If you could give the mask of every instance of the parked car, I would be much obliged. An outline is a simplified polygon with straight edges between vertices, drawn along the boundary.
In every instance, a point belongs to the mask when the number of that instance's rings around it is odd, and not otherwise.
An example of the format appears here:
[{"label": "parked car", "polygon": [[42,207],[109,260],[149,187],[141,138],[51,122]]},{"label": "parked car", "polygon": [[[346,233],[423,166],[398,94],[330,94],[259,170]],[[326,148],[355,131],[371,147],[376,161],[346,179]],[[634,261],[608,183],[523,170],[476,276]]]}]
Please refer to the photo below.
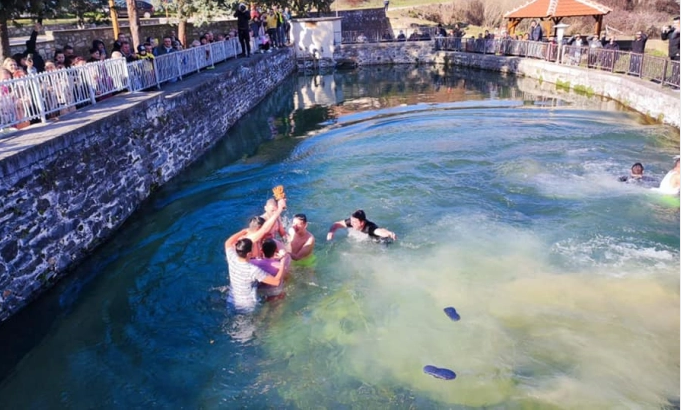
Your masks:
[{"label": "parked car", "polygon": [[[136,7],[139,17],[148,18],[152,17],[154,13],[154,9],[153,5],[147,2],[138,0],[136,3]],[[127,7],[125,1],[116,1],[115,5],[117,12],[118,17],[127,18],[128,16],[128,12]],[[108,7],[106,7],[104,11],[108,13]]]}]

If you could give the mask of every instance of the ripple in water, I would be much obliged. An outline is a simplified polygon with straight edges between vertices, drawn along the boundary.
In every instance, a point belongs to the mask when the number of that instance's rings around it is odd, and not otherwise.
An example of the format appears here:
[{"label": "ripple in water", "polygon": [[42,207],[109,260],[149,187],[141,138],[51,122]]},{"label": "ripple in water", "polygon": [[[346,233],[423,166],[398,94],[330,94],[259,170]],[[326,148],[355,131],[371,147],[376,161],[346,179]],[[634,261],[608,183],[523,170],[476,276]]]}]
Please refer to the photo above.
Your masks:
[{"label": "ripple in water", "polygon": [[[362,71],[324,79],[327,89],[334,80],[337,105],[327,111],[311,107],[315,127],[305,122],[305,109],[265,122],[264,118],[287,104],[271,100],[242,127],[259,139],[253,120],[267,129],[286,128],[286,137],[265,143],[254,156],[233,162],[240,157],[220,146],[199,165],[165,188],[111,243],[80,270],[90,282],[73,282],[79,295],[0,385],[0,404],[7,408],[58,403],[66,407],[137,407],[430,408],[456,407],[541,408],[659,408],[679,397],[679,211],[645,189],[615,182],[636,160],[646,164],[646,174],[661,180],[678,145],[657,144],[666,127],[642,125],[632,113],[601,110],[569,100],[527,99],[508,78],[476,73],[399,75],[389,84],[393,71]],[[272,185],[286,185],[290,215],[305,211],[317,240],[317,267],[297,270],[286,287],[287,298],[266,304],[253,316],[228,316],[223,305],[227,271],[221,243],[251,215],[259,213]],[[398,233],[399,241],[389,246],[374,245],[340,233],[333,242],[324,242],[328,226],[360,207],[370,219]],[[454,370],[458,377],[452,381],[439,380],[422,373],[427,364]],[[453,323],[442,310],[453,305],[462,319]],[[315,82],[301,78],[303,89]]]}]

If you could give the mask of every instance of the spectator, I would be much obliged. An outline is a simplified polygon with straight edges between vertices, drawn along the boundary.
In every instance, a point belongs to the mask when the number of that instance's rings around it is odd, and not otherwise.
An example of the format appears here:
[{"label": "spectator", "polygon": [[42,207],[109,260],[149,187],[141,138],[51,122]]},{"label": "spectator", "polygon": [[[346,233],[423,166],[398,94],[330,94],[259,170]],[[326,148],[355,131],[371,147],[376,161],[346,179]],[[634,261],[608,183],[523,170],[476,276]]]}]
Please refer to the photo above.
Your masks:
[{"label": "spectator", "polygon": [[360,33],[356,39],[356,42],[359,43],[366,43],[368,40],[366,36],[362,33]]},{"label": "spectator", "polygon": [[175,51],[179,51],[183,50],[183,46],[181,42],[179,41],[174,41],[173,44],[173,48]]},{"label": "spectator", "polygon": [[397,41],[406,41],[406,37],[403,31],[404,30],[400,30],[397,37]]},{"label": "spectator", "polygon": [[100,59],[103,59],[102,60],[107,58],[107,53],[105,45],[103,41],[99,39],[93,40],[92,47],[98,50],[99,51]]},{"label": "spectator", "polygon": [[665,27],[662,29],[661,40],[668,40],[668,55],[671,60],[676,61],[680,61],[680,42],[681,34],[679,26],[680,21],[679,16],[675,16],[673,22],[673,24]]},{"label": "spectator", "polygon": [[133,52],[132,51],[130,43],[127,41],[123,41],[121,45],[120,53],[126,58],[126,62],[130,63],[131,62],[135,61],[137,58]]},{"label": "spectator", "polygon": [[389,0],[384,0],[384,12],[387,13],[389,5]]},{"label": "spectator", "polygon": [[155,48],[154,53],[156,57],[174,52],[175,50],[173,47],[173,41],[171,37],[172,36],[167,36],[163,38],[163,44]]},{"label": "spectator", "polygon": [[239,3],[238,10],[234,13],[234,17],[237,18],[237,24],[239,41],[241,46],[242,52],[241,56],[250,57],[251,52],[250,47],[250,37],[249,26],[250,14],[247,7],[244,3]]},{"label": "spectator", "polygon": [[438,27],[437,32],[440,37],[447,37],[447,32],[443,27],[441,23],[439,23],[437,27]]},{"label": "spectator", "polygon": [[607,69],[612,71],[614,69],[614,65],[617,60],[619,48],[619,45],[615,42],[616,38],[615,36],[611,36],[608,42],[604,45],[604,49],[607,50],[604,54],[601,64],[603,68]]},{"label": "spectator", "polygon": [[383,34],[382,39],[382,41],[391,41],[393,40],[392,35],[389,31],[387,31]]},{"label": "spectator", "polygon": [[142,45],[138,46],[137,51],[137,59],[143,60],[141,59],[153,61],[154,59],[154,55],[149,50],[150,47],[145,46],[149,43],[145,43],[145,45]]},{"label": "spectator", "polygon": [[34,28],[29,39],[26,42],[26,49],[23,53],[22,58],[28,58],[30,55],[33,62],[33,66],[32,71],[39,73],[44,71],[44,61],[41,55],[37,51],[37,37],[40,31],[42,31],[42,25],[39,23],[35,23]]},{"label": "spectator", "polygon": [[126,41],[126,38],[124,34],[123,33],[119,33],[116,40],[114,42],[112,48],[112,52],[115,51],[120,51],[122,43],[122,42]]},{"label": "spectator", "polygon": [[641,64],[647,40],[647,35],[640,31],[636,31],[635,38],[631,46],[631,54],[630,59],[629,74],[640,75],[641,73]]},{"label": "spectator", "polygon": [[178,42],[182,47],[182,43],[180,40],[177,36],[175,31],[171,31],[169,36],[171,39],[171,44],[175,45],[175,42]]},{"label": "spectator", "polygon": [[266,30],[271,42],[271,47],[275,47],[278,43],[277,38],[277,18],[273,10],[271,8],[266,15],[266,24],[267,28]]},{"label": "spectator", "polygon": [[73,47],[69,45],[65,45],[63,49],[63,51],[65,55],[67,58],[74,55],[74,51]]},{"label": "spectator", "polygon": [[55,50],[54,60],[56,65],[65,65],[65,60],[66,62],[65,55],[62,50],[57,50],[56,52]]},{"label": "spectator", "polygon": [[154,55],[153,53],[154,49],[152,43],[147,41],[142,45],[144,45],[147,56],[151,56],[153,60]]},{"label": "spectator", "polygon": [[531,21],[530,36],[530,40],[533,41],[542,41],[543,39],[543,32],[541,27],[542,26],[538,24],[536,20]]},{"label": "spectator", "polygon": [[90,49],[90,55],[91,57],[86,61],[89,63],[93,62],[97,62],[101,61],[99,49],[94,47]]}]

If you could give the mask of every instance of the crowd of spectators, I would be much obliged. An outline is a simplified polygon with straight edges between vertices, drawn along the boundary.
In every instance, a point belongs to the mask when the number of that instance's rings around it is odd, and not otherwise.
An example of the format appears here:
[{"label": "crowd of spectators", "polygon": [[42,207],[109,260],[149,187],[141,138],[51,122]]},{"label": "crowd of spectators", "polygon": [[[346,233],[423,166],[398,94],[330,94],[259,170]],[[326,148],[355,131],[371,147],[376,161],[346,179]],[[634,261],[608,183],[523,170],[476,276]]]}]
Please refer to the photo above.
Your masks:
[{"label": "crowd of spectators", "polygon": [[245,3],[240,3],[234,15],[237,19],[237,34],[242,50],[241,57],[248,57],[253,53],[262,53],[269,52],[273,49],[287,46],[290,42],[291,14],[288,6],[282,10],[275,4],[266,10],[252,3],[249,10]]},{"label": "crowd of spectators", "polygon": [[[101,39],[93,40],[87,57],[75,54],[72,46],[66,45],[55,51],[51,59],[45,60],[36,49],[37,38],[43,27],[36,23],[23,53],[18,53],[3,60],[0,70],[0,82],[34,75],[44,72],[59,72],[64,69],[83,66],[91,67],[86,74],[80,74],[67,70],[64,75],[41,79],[39,89],[42,97],[37,97],[30,87],[17,84],[5,84],[0,87],[0,128],[6,124],[13,124],[14,128],[20,129],[30,125],[29,121],[19,122],[24,118],[35,117],[39,105],[35,98],[41,98],[42,109],[49,113],[48,118],[57,117],[89,103],[88,95],[98,101],[113,94],[114,79],[104,66],[89,66],[93,63],[99,63],[108,59],[124,58],[128,63],[140,60],[153,61],[156,57],[182,50],[184,46],[173,31],[164,36],[159,44],[152,38],[148,38],[134,50],[129,39],[121,33],[109,49]],[[192,42],[190,47],[196,47],[237,36],[236,30],[232,30],[228,33],[215,36],[211,31],[207,32]],[[33,122],[40,121],[34,118]]]}]

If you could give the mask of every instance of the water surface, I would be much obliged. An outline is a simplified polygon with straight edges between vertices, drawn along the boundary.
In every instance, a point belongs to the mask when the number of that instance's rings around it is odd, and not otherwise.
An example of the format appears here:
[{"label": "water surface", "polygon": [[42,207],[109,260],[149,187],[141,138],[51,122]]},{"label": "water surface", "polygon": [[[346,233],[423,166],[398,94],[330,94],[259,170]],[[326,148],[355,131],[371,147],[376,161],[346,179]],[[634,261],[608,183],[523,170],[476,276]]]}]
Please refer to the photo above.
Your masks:
[{"label": "water surface", "polygon": [[[240,122],[208,155],[153,196],[110,242],[43,298],[0,327],[2,344],[0,408],[130,408],[146,406],[176,408],[444,408],[661,408],[679,400],[679,205],[644,188],[617,182],[637,160],[645,164],[646,174],[661,180],[679,149],[678,131],[654,124],[605,100],[545,90],[535,82],[476,71],[445,71],[399,67],[366,69],[327,76],[293,77]],[[317,266],[295,270],[282,300],[263,304],[253,316],[230,316],[225,309],[227,270],[222,246],[226,237],[244,226],[250,216],[261,213],[272,186],[285,184],[290,204],[284,220],[305,211],[316,239]],[[374,245],[340,231],[332,242],[324,241],[329,225],[362,207],[371,220],[398,233],[399,241],[389,246]],[[423,374],[422,367],[428,364],[455,370],[456,381],[442,381]],[[454,305],[462,318],[451,322],[442,309]]]}]

